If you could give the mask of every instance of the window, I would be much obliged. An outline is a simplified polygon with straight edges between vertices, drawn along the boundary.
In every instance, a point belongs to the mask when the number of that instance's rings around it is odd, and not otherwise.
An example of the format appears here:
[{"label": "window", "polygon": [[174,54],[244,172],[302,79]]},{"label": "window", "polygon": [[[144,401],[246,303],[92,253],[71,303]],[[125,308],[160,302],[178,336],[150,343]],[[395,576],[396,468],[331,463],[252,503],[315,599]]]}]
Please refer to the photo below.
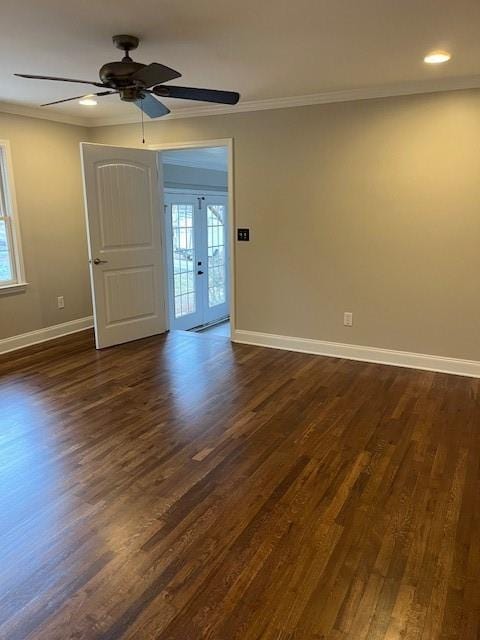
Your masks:
[{"label": "window", "polygon": [[9,145],[7,141],[0,141],[0,290],[25,284],[17,216]]}]

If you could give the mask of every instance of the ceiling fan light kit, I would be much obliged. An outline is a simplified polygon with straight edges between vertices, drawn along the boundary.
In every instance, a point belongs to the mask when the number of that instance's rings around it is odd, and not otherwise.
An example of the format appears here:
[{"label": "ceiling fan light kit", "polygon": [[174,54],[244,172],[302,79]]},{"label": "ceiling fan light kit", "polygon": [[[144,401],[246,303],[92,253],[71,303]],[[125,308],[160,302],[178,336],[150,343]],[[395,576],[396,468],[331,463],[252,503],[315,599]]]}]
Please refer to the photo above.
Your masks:
[{"label": "ceiling fan light kit", "polygon": [[[125,53],[121,61],[108,62],[101,67],[99,72],[100,82],[50,76],[43,76],[27,74],[14,74],[24,78],[87,84],[101,88],[105,90],[87,96],[92,99],[108,95],[118,94],[121,100],[133,103],[144,113],[151,118],[157,118],[167,114],[171,111],[157,97],[191,100],[233,105],[239,101],[240,95],[236,92],[177,86],[163,84],[182,76],[179,72],[164,65],[155,62],[147,65],[135,61],[130,57],[130,52],[138,47],[140,39],[131,35],[117,35],[112,37],[114,45]],[[47,103],[41,106],[47,106],[86,98],[83,95]]]}]

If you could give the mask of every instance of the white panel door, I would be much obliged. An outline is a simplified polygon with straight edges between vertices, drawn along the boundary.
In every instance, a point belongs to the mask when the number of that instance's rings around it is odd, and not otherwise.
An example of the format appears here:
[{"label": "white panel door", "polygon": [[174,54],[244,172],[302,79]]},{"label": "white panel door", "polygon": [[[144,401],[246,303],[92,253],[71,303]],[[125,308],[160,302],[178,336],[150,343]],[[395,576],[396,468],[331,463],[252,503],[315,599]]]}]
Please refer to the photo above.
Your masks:
[{"label": "white panel door", "polygon": [[90,266],[94,312],[96,347],[102,348],[164,332],[167,328],[165,294],[164,259],[162,244],[162,197],[159,187],[162,183],[159,173],[161,166],[157,166],[157,153],[153,151],[81,143]]}]

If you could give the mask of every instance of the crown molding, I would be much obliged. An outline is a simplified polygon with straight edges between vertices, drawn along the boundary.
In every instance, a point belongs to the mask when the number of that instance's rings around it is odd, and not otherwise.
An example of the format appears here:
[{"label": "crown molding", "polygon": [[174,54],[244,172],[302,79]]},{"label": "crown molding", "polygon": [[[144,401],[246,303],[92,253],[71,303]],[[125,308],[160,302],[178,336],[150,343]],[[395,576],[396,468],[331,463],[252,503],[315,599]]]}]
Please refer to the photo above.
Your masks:
[{"label": "crown molding", "polygon": [[[240,102],[236,106],[216,105],[206,105],[183,108],[172,112],[160,119],[164,120],[239,113],[323,104],[410,95],[480,88],[480,75],[440,79],[374,87],[333,91],[297,96]],[[134,113],[127,116],[96,119],[92,118],[89,122],[89,127],[95,127],[138,123],[138,118]]]},{"label": "crown molding", "polygon": [[[179,109],[161,118],[163,120],[230,114],[305,106],[400,96],[441,92],[480,88],[480,75],[464,76],[464,77],[427,80],[410,83],[333,91],[297,96],[247,101],[242,101],[235,106],[219,105],[200,105]],[[42,119],[89,128],[106,126],[138,123],[138,116],[134,113],[126,115],[100,118],[82,118],[40,108],[20,105],[12,103],[0,102],[0,112],[29,117]]]},{"label": "crown molding", "polygon": [[26,106],[18,104],[5,102],[0,102],[0,113],[4,113],[9,114],[47,120],[60,123],[84,127],[92,126],[88,119],[69,115],[36,107]]}]

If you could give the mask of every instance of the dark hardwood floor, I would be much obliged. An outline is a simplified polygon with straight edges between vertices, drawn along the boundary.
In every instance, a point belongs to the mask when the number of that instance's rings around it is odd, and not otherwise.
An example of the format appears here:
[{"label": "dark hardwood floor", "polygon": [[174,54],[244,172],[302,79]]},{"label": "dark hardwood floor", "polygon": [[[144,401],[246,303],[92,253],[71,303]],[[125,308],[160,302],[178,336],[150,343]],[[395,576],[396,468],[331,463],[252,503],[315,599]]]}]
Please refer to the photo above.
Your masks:
[{"label": "dark hardwood floor", "polygon": [[178,332],[96,352],[90,331],[0,357],[0,638],[7,640],[237,640],[311,640],[476,639],[480,631],[480,380],[231,344],[223,337]]}]

